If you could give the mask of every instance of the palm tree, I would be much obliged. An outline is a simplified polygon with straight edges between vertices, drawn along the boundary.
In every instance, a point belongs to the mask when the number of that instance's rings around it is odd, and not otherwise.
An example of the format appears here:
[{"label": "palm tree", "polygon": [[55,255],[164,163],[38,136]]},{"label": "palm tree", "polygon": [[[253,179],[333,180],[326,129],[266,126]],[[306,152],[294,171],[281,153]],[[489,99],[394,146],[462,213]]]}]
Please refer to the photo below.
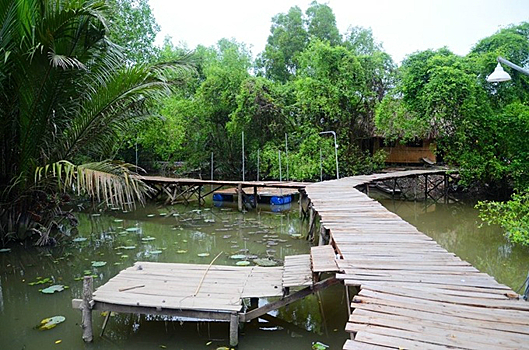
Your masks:
[{"label": "palm tree", "polygon": [[[62,183],[62,189],[75,187],[80,194],[87,194],[115,205],[129,205],[143,198],[146,187],[132,176],[130,166],[108,162],[121,134],[140,119],[148,117],[147,101],[152,98],[167,92],[171,82],[166,80],[166,72],[177,66],[169,64],[155,66],[143,65],[127,65],[119,49],[107,39],[106,1],[88,0],[0,0],[0,91],[0,238],[22,238],[29,232],[41,233],[40,243],[45,243],[52,228],[57,225],[55,219],[61,212],[59,205],[61,201],[58,185]],[[79,154],[99,161],[76,167],[72,162]]]}]

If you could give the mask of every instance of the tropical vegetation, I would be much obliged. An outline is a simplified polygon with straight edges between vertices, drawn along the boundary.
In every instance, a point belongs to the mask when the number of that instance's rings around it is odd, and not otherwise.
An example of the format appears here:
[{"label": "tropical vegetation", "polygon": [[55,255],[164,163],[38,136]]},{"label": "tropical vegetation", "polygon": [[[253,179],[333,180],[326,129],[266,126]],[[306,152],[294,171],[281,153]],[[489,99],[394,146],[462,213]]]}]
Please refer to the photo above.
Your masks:
[{"label": "tropical vegetation", "polygon": [[0,110],[1,118],[0,139],[0,237],[3,241],[35,237],[38,244],[47,244],[51,234],[59,231],[67,233],[76,221],[71,213],[63,210],[62,204],[70,200],[64,189],[74,189],[77,194],[89,196],[114,206],[126,206],[143,199],[147,186],[130,176],[134,170],[129,164],[113,161],[122,135],[133,125],[151,115],[148,108],[149,100],[169,92],[170,83],[166,73],[173,65],[158,65],[126,61],[119,47],[109,40],[107,19],[111,10],[104,1],[78,0],[74,1],[54,0],[2,0],[0,4],[0,55],[3,62],[0,69]]},{"label": "tropical vegetation", "polygon": [[[4,240],[34,236],[44,244],[52,232],[67,229],[76,220],[61,206],[70,198],[65,189],[78,195],[88,195],[111,206],[132,205],[148,190],[132,176],[139,166],[150,170],[229,179],[242,178],[313,180],[335,177],[334,140],[323,131],[336,131],[340,176],[373,172],[384,166],[385,152],[374,152],[374,135],[390,142],[406,142],[424,138],[436,138],[438,158],[459,168],[466,184],[479,184],[494,196],[517,193],[508,204],[486,203],[480,205],[491,222],[516,208],[524,208],[529,184],[529,127],[529,78],[507,68],[513,81],[495,85],[485,82],[500,55],[523,67],[529,64],[529,23],[509,26],[478,42],[466,56],[458,56],[446,48],[410,53],[398,67],[369,29],[351,26],[345,33],[338,32],[335,15],[329,6],[313,1],[305,11],[296,6],[273,17],[266,48],[255,56],[246,44],[224,38],[212,47],[175,45],[168,36],[160,48],[153,43],[159,29],[147,0],[0,0],[0,58],[5,62],[0,68],[1,91],[0,192],[0,236]],[[506,221],[527,222],[523,211]],[[192,57],[193,69],[184,64]]]}]

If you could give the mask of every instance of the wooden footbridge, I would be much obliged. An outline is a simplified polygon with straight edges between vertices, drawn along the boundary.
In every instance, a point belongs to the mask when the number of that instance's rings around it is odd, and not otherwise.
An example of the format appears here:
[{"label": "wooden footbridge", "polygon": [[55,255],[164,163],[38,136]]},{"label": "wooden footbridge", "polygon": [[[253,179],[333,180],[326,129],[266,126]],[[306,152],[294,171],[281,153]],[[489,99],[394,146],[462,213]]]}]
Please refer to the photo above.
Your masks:
[{"label": "wooden footbridge", "polygon": [[344,349],[511,349],[529,348],[529,305],[508,287],[497,282],[491,276],[480,272],[469,264],[443,248],[433,240],[358,190],[369,182],[401,176],[411,176],[412,172],[360,176],[306,186],[306,192],[319,216],[323,229],[327,231],[331,243],[340,258],[335,261],[340,271],[335,277],[343,281],[348,292],[350,286],[360,291],[352,298],[350,317],[346,329],[353,337],[344,344]]},{"label": "wooden footbridge", "polygon": [[[348,298],[353,287],[358,291],[351,301],[346,329],[352,335],[342,349],[514,349],[529,348],[529,303],[522,301],[516,293],[441,247],[437,243],[360,191],[371,182],[405,177],[441,174],[438,170],[416,170],[347,178],[303,186],[310,201],[311,212],[320,218],[321,237],[327,237],[330,244],[313,247],[310,254],[286,257],[283,267],[246,267],[140,262],[122,271],[92,294],[90,277],[85,278],[83,300],[74,300],[74,306],[83,310],[83,339],[92,340],[91,309],[136,313],[180,316],[230,322],[230,345],[237,345],[237,331],[239,323],[249,321],[340,281],[345,285]],[[257,307],[257,298],[277,297],[276,301]],[[319,281],[320,273],[330,273],[332,277]],[[290,294],[291,287],[297,290]]]}]

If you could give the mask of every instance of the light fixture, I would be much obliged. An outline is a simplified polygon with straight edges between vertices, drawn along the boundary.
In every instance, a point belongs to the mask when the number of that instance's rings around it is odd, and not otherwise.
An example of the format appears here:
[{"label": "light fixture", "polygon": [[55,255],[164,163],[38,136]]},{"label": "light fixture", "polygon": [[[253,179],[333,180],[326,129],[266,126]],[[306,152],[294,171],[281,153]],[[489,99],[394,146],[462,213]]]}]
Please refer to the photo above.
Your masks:
[{"label": "light fixture", "polygon": [[521,73],[529,76],[529,71],[507,60],[502,57],[497,58],[498,63],[493,73],[489,75],[486,79],[489,82],[500,82],[512,80],[510,76],[507,72],[506,73],[500,63],[502,63],[515,70]]},{"label": "light fixture", "polygon": [[499,61],[493,73],[491,74],[486,78],[487,82],[502,82],[511,80],[511,76],[506,72],[504,70]]}]

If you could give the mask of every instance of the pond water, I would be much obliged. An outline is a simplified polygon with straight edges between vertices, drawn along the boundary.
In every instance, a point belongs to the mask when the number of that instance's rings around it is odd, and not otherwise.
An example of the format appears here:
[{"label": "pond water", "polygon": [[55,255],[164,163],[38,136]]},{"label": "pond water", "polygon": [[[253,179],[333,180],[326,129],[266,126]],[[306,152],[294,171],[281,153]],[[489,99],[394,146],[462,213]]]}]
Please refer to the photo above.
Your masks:
[{"label": "pond water", "polygon": [[[221,253],[215,264],[235,265],[240,260],[230,259],[231,255],[250,255],[249,262],[256,258],[271,259],[281,264],[285,255],[307,254],[310,250],[310,243],[305,239],[308,223],[300,221],[297,206],[261,206],[256,210],[240,213],[232,206],[217,207],[210,204],[203,208],[179,206],[161,207],[152,204],[132,212],[111,211],[99,214],[78,213],[80,221],[79,232],[74,242],[61,242],[54,248],[28,248],[13,246],[10,253],[0,253],[0,349],[151,349],[214,349],[228,344],[229,327],[227,323],[175,322],[159,317],[120,314],[112,317],[103,338],[98,337],[104,317],[98,313],[93,313],[95,339],[93,344],[84,344],[81,338],[80,312],[71,308],[71,299],[82,297],[82,275],[93,274],[95,287],[102,285],[121,270],[132,265],[136,261],[153,261],[209,264],[217,254]],[[338,285],[297,302],[272,314],[291,324],[261,320],[257,323],[247,324],[240,334],[239,349],[310,349],[312,342],[321,342],[340,349],[348,335],[344,330],[347,317],[343,287]],[[49,330],[39,331],[34,328],[42,319],[59,315],[64,316],[66,321]],[[38,290],[57,284],[68,286],[64,291],[45,295]],[[51,282],[34,284],[47,279]]]},{"label": "pond water", "polygon": [[[296,205],[290,208],[260,206],[257,210],[241,213],[231,206],[215,207],[211,203],[205,207],[163,206],[150,205],[132,212],[112,211],[96,215],[81,213],[77,242],[61,242],[54,248],[40,248],[11,246],[11,252],[0,254],[0,349],[214,349],[228,344],[228,324],[195,322],[171,321],[158,317],[119,314],[112,317],[104,338],[95,337],[94,343],[85,345],[81,339],[80,312],[71,308],[71,299],[81,297],[82,283],[79,279],[85,274],[93,274],[96,288],[136,261],[183,262],[209,264],[216,255],[223,252],[214,264],[235,265],[237,261],[229,257],[235,254],[243,254],[272,259],[280,263],[286,255],[309,253],[310,245],[304,238],[308,224],[300,220]],[[386,207],[438,241],[443,246],[516,290],[525,278],[529,265],[529,250],[509,244],[497,227],[478,228],[480,222],[472,206],[461,204],[439,204],[381,200]],[[246,325],[240,334],[239,349],[311,349],[311,343],[317,341],[330,345],[330,349],[340,349],[348,336],[344,329],[347,318],[343,286],[338,285],[286,307],[272,314],[289,323],[261,321]],[[58,315],[66,316],[66,321],[47,331],[39,331],[34,328],[42,319]],[[52,284],[61,284],[70,288],[52,294],[43,294],[40,290]],[[94,312],[94,332],[99,334],[104,316]],[[30,285],[48,278],[50,283]],[[93,262],[100,262],[101,267],[93,267]],[[271,210],[286,209],[277,212]]]}]

